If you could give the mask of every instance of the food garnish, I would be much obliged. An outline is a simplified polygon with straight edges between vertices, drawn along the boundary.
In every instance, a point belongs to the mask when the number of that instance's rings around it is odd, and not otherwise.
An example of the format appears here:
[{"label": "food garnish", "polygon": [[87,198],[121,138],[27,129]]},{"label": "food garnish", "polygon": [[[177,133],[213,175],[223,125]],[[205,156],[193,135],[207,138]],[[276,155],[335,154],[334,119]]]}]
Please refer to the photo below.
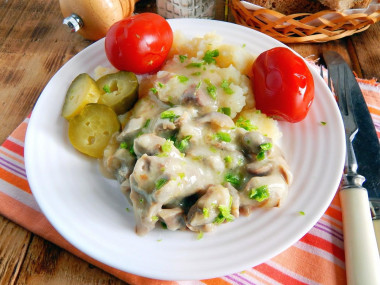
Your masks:
[{"label": "food garnish", "polygon": [[298,56],[288,49],[283,47],[276,47],[260,54],[253,64],[252,69],[253,75],[251,79],[257,108],[267,115],[279,120],[285,120],[289,122],[294,123],[301,121],[305,118],[309,111],[314,98],[314,83],[312,75],[305,62]]},{"label": "food garnish", "polygon": [[138,80],[135,74],[131,72],[119,71],[119,72],[108,74],[103,76],[96,81],[99,89],[103,90],[99,98],[98,103],[103,104],[109,106],[118,114],[122,114],[128,111],[134,104],[137,100],[138,96],[138,87],[139,85]]},{"label": "food garnish", "polygon": [[152,13],[141,13],[124,19],[112,25],[108,31],[105,38],[105,49],[107,57],[113,66],[120,70],[130,71],[139,74],[150,73],[158,70],[165,61],[173,42],[173,33],[170,26],[166,20],[158,14]]},{"label": "food garnish", "polygon": [[84,73],[79,75],[74,79],[69,88],[66,94],[65,101],[62,110],[62,116],[68,120],[69,120],[79,113],[84,107],[86,105],[90,103],[96,103],[100,97],[101,93],[94,79],[92,79],[88,74]]},{"label": "food garnish", "polygon": [[102,104],[92,103],[86,105],[81,111],[81,112],[69,121],[68,135],[71,143],[76,149],[83,153],[93,157],[99,158],[103,156],[103,152],[109,141],[112,135],[120,129],[120,124],[116,114],[111,108]]}]

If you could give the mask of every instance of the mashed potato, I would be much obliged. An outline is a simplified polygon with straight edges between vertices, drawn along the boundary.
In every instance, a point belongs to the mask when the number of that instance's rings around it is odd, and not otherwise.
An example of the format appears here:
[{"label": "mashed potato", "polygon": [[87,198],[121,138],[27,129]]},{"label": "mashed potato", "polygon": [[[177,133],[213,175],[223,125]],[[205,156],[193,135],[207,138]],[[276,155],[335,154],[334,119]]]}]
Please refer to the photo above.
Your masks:
[{"label": "mashed potato", "polygon": [[[269,137],[276,141],[282,136],[276,121],[259,112],[255,108],[254,97],[249,78],[255,57],[242,46],[231,45],[223,43],[222,37],[214,33],[209,33],[201,37],[197,37],[190,39],[183,35],[183,33],[175,31],[173,45],[166,63],[157,74],[143,78],[140,82],[140,97],[146,96],[153,90],[161,101],[174,105],[179,103],[184,92],[192,90],[191,86],[198,88],[204,94],[208,94],[208,89],[211,85],[216,87],[215,100],[207,102],[207,106],[201,107],[204,112],[219,111],[223,108],[230,108],[230,117],[235,119],[240,112],[244,110],[241,115],[245,117],[251,121],[253,125],[257,126],[257,131]],[[197,64],[202,63],[206,53],[213,50],[217,50],[219,54],[215,59],[216,65],[201,65],[197,68]],[[232,91],[227,92],[221,87],[222,83],[228,86]],[[186,81],[184,82],[178,81],[178,75]]]}]

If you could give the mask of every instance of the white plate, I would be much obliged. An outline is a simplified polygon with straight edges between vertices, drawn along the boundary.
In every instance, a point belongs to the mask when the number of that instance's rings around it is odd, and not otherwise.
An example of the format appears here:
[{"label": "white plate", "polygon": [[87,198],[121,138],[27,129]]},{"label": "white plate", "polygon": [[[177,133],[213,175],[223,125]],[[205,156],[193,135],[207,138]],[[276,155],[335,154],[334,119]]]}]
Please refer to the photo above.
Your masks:
[{"label": "white plate", "polygon": [[[77,248],[93,258],[115,268],[135,274],[152,278],[172,280],[205,279],[238,272],[264,262],[288,248],[308,232],[323,214],[329,205],[339,184],[344,160],[344,134],[339,112],[331,94],[317,73],[313,71],[316,93],[315,100],[306,120],[297,124],[281,123],[280,127],[283,133],[282,146],[294,175],[294,181],[286,204],[282,207],[269,210],[258,210],[249,217],[242,217],[233,222],[218,227],[216,232],[204,235],[203,239],[197,241],[195,232],[172,232],[158,228],[142,238],[134,233],[135,222],[132,211],[127,213],[128,203],[120,192],[117,183],[103,178],[99,172],[97,163],[74,150],[69,142],[67,134],[67,123],[60,115],[66,91],[70,83],[79,73],[86,72],[91,74],[98,65],[109,66],[104,51],[104,40],[99,40],[71,59],[55,74],[42,93],[33,111],[26,137],[25,157],[28,180],[34,195],[43,213],[60,234]],[[194,19],[177,19],[169,21],[174,30],[180,30],[188,36],[197,36],[211,31],[222,35],[225,42],[245,46],[255,55],[276,46],[285,46],[276,40],[253,30],[232,23]],[[328,125],[322,126],[320,121],[326,121]],[[300,215],[298,211],[305,211],[305,216]]]}]

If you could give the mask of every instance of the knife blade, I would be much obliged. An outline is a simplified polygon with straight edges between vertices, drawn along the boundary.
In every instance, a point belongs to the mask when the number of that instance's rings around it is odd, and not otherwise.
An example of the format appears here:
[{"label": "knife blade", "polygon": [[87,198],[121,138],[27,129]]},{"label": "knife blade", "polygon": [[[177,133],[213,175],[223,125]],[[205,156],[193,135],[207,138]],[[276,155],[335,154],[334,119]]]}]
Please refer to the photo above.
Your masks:
[{"label": "knife blade", "polygon": [[[339,194],[341,199],[344,231],[347,280],[349,284],[380,284],[380,262],[374,229],[371,223],[371,212],[374,219],[376,219],[376,204],[380,197],[379,192],[380,166],[380,147],[373,122],[357,81],[348,65],[338,53],[331,51],[323,52],[323,57],[329,71],[329,75],[339,100],[338,104],[342,112],[342,116],[346,124],[347,155],[348,155],[342,189]],[[345,110],[342,106],[341,96],[348,93],[352,103],[353,123],[344,116]],[[363,183],[364,178],[356,173],[356,162],[360,165],[357,171],[366,177],[365,185]],[[354,128],[352,124],[356,125],[358,131]],[[372,200],[369,201],[369,194]],[[361,184],[369,189],[364,188]]]}]

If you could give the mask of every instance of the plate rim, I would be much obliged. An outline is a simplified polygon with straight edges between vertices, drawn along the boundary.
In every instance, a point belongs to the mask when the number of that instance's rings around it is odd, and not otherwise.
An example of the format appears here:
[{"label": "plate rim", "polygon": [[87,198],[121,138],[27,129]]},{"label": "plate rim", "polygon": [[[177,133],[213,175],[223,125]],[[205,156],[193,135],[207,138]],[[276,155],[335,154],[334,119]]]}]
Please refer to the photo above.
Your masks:
[{"label": "plate rim", "polygon": [[[62,232],[61,228],[50,215],[45,213],[45,203],[39,194],[35,195],[33,190],[37,187],[35,179],[33,175],[32,164],[33,162],[29,160],[29,153],[32,151],[30,141],[32,137],[32,131],[36,123],[34,122],[35,118],[33,111],[25,137],[25,165],[28,178],[32,177],[29,183],[35,198],[42,212],[48,220],[59,233],[63,237],[71,244],[76,247],[78,243],[70,237],[69,239],[66,233]],[[210,22],[231,27],[234,26],[234,29],[238,29],[259,35],[277,46],[281,46],[288,47],[272,38],[266,35],[243,26],[232,23],[214,20],[196,19],[172,19],[167,21],[174,27],[178,24],[176,23],[189,24],[195,24],[193,22],[209,24]],[[100,45],[104,45],[104,38],[103,38],[84,49],[69,60],[54,74],[42,92],[34,108],[37,110],[42,98],[46,97],[45,92],[50,84],[59,77],[60,71],[70,64],[73,59],[81,57],[83,53],[87,53],[93,49],[98,49]],[[214,271],[213,273],[200,275],[188,274],[184,276],[186,280],[190,280],[211,278],[234,273],[239,271],[234,268],[229,271],[224,270]],[[178,275],[174,274],[170,275],[162,274],[154,274],[152,275],[146,272],[133,270],[133,272],[129,271],[130,273],[151,278],[170,280],[182,280]],[[306,227],[304,227],[304,231],[299,232],[295,241],[297,241],[312,228],[321,216],[312,218]],[[261,262],[265,262],[270,258],[278,254],[284,250],[284,245],[276,251],[271,253]],[[330,204],[336,192],[330,194],[323,208],[324,208],[323,214]],[[340,131],[342,136],[340,137],[343,143],[343,124],[340,120]],[[121,270],[125,270],[125,268],[108,263],[106,264]],[[93,258],[97,259],[92,252],[84,251],[84,253]],[[341,166],[343,167],[345,157],[341,156]],[[285,249],[294,244],[289,242],[285,245]],[[333,186],[337,189],[340,180],[336,179],[336,185]],[[237,266],[237,268],[247,268],[247,263],[241,266]],[[323,92],[331,92],[325,85]],[[313,77],[315,78],[315,73],[312,69]],[[299,55],[293,49],[292,51]],[[338,113],[338,109],[336,105],[336,110]],[[105,262],[100,260],[96,259],[100,262]],[[311,66],[307,61],[307,65]]]}]

